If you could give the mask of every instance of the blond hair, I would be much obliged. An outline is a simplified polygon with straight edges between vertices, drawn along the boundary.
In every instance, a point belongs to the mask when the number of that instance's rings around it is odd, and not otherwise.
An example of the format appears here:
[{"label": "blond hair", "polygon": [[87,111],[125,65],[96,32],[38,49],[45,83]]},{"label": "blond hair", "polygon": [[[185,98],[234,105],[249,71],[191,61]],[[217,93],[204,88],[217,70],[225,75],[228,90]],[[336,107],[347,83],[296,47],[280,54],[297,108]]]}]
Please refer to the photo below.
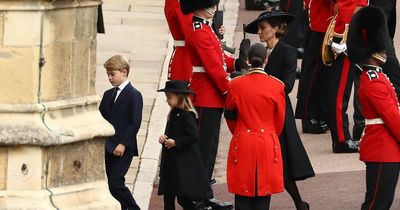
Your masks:
[{"label": "blond hair", "polygon": [[[173,93],[177,95],[178,99],[178,104],[176,108],[182,109],[186,111],[193,112],[195,115],[197,119],[198,117],[198,115],[196,109],[195,109],[193,104],[188,94],[178,93]],[[169,116],[168,114],[168,118],[169,120]]]},{"label": "blond hair", "polygon": [[129,61],[125,56],[121,55],[114,55],[105,62],[103,66],[108,71],[121,71],[125,69],[127,71],[127,75],[129,75],[130,66]]}]

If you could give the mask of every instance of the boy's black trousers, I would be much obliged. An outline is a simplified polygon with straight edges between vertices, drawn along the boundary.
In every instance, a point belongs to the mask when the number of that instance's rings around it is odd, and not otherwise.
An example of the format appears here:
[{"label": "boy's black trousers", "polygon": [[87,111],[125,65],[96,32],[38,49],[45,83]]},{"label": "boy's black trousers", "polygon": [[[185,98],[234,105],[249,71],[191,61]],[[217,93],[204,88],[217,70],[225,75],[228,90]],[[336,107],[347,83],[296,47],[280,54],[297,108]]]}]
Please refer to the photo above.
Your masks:
[{"label": "boy's black trousers", "polygon": [[116,156],[105,151],[105,161],[106,173],[108,180],[109,191],[114,198],[120,202],[121,206],[121,210],[140,210],[140,208],[137,204],[128,188],[125,185],[125,176],[132,162],[133,156],[125,155],[121,157]]}]

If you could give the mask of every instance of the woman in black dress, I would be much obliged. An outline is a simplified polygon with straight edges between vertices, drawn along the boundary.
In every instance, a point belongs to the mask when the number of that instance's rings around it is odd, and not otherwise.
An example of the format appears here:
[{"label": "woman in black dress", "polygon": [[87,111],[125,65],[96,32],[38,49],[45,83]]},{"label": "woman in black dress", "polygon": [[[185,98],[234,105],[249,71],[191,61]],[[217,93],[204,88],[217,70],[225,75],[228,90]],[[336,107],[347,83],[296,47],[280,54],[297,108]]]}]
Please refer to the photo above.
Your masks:
[{"label": "woman in black dress", "polygon": [[260,42],[267,42],[268,58],[268,62],[264,70],[269,74],[279,79],[285,84],[286,102],[286,110],[284,127],[280,139],[284,167],[285,189],[290,195],[294,201],[297,210],[309,209],[309,204],[303,201],[297,188],[296,181],[315,176],[312,166],[303,145],[297,130],[292,106],[288,94],[292,91],[296,77],[297,57],[296,49],[284,43],[282,40],[285,34],[287,26],[295,17],[276,10],[261,13],[258,18],[246,26],[245,31],[254,34],[259,34]]}]

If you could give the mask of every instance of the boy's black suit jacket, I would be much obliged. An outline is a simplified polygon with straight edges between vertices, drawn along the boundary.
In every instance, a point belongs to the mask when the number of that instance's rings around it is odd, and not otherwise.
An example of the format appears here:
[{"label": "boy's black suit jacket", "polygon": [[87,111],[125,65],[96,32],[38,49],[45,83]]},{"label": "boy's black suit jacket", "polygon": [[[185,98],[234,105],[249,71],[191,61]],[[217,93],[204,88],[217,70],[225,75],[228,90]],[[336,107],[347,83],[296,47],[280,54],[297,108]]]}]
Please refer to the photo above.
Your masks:
[{"label": "boy's black suit jacket", "polygon": [[141,125],[143,104],[143,99],[141,93],[136,89],[129,83],[125,87],[121,92],[111,109],[111,104],[112,96],[114,88],[110,89],[105,92],[101,101],[99,109],[103,117],[111,124],[112,124],[115,130],[115,136],[109,137],[106,141],[106,152],[110,153],[112,154],[118,144],[122,144],[126,146],[125,150],[124,155],[131,155],[136,156],[138,155],[137,140],[137,134]]}]

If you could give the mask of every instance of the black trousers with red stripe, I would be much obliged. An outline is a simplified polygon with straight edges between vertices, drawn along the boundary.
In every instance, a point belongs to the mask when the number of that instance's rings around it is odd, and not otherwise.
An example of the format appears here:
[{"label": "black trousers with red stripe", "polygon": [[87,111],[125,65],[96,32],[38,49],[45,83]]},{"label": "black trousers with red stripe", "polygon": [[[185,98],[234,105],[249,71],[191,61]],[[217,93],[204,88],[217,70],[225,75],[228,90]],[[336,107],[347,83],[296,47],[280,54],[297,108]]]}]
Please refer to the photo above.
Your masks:
[{"label": "black trousers with red stripe", "polygon": [[299,84],[295,114],[296,119],[312,119],[327,120],[327,95],[329,87],[329,76],[330,68],[322,64],[321,57],[321,47],[324,35],[324,33],[321,33],[312,31],[310,34],[310,38],[304,52],[301,70],[301,74]]},{"label": "black trousers with red stripe", "polygon": [[223,109],[221,108],[214,108],[196,107],[198,114],[198,127],[200,136],[199,147],[200,145],[200,150],[207,174],[208,178],[211,179],[213,172],[214,167],[218,149],[220,128],[221,120]]},{"label": "black trousers with red stripe", "polygon": [[392,204],[394,198],[396,186],[398,181],[400,169],[400,163],[376,162],[366,162],[366,189],[365,200],[361,207],[361,210],[389,210]]},{"label": "black trousers with red stripe", "polygon": [[328,98],[329,120],[329,125],[331,132],[331,137],[333,142],[340,143],[344,143],[348,139],[352,139],[351,135],[349,131],[349,123],[347,111],[349,98],[350,98],[352,86],[354,78],[356,71],[356,66],[353,64],[351,64],[347,56],[342,53],[336,59],[333,63],[332,69],[329,75],[329,89]]}]

